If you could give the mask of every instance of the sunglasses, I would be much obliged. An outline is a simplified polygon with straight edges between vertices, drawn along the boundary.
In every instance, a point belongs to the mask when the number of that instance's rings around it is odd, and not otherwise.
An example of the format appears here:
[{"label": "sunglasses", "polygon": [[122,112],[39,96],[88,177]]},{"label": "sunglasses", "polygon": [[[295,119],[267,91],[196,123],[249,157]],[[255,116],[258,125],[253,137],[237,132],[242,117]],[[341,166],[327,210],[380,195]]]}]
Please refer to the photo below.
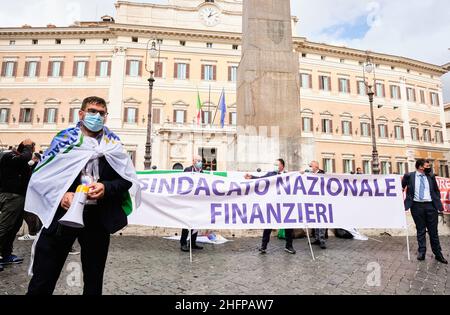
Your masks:
[{"label": "sunglasses", "polygon": [[101,117],[105,117],[109,114],[105,111],[99,111],[95,109],[89,109],[86,112],[94,115],[98,114],[96,113],[100,114]]}]

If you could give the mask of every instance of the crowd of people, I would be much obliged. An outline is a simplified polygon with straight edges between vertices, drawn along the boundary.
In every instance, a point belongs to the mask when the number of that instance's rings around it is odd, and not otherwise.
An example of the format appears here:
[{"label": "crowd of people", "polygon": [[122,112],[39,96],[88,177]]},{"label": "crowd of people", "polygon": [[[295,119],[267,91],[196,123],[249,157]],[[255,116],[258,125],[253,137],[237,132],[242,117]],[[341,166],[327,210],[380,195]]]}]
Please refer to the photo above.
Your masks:
[{"label": "crowd of people", "polygon": [[[80,167],[81,171],[68,189],[63,191],[61,200],[55,200],[58,206],[50,224],[44,227],[37,216],[24,210],[27,190],[32,174],[42,157],[42,152],[35,154],[35,143],[27,138],[16,148],[11,148],[0,156],[0,272],[8,265],[22,263],[24,259],[13,254],[13,243],[25,219],[29,233],[18,239],[35,241],[32,269],[32,278],[29,285],[28,294],[52,294],[68,254],[73,250],[74,243],[77,239],[81,247],[81,256],[84,284],[84,294],[102,294],[103,277],[110,241],[110,235],[124,228],[127,224],[127,217],[121,207],[125,195],[133,185],[131,181],[126,179],[119,172],[115,159],[126,159],[121,155],[111,155],[107,160],[103,154],[96,154]],[[410,210],[417,229],[417,239],[419,246],[417,260],[424,260],[426,252],[426,232],[429,234],[432,250],[437,261],[447,264],[440,246],[437,225],[439,212],[443,210],[438,186],[428,160],[419,159],[416,164],[416,171],[406,174],[403,178],[402,185],[407,191],[404,210]],[[67,132],[74,134],[78,132],[85,141],[100,145],[105,138],[104,133],[108,131],[105,126],[108,113],[106,101],[98,97],[90,97],[85,99],[79,112],[79,124]],[[89,183],[88,201],[83,214],[85,228],[79,229],[62,225],[58,222],[71,206],[78,186],[85,182],[86,178],[92,179]],[[181,234],[181,251],[189,252],[188,239],[190,233],[192,249],[202,250],[204,248],[196,243],[197,232],[184,229]],[[276,176],[285,172],[286,166],[284,159],[278,159],[273,170],[260,177],[248,174],[243,177],[248,180]],[[326,250],[327,229],[314,229],[314,244]],[[290,254],[297,253],[293,246],[294,233],[293,229],[285,229],[285,251]],[[194,156],[192,166],[186,168],[184,172],[203,172],[203,165],[201,156]],[[259,253],[266,254],[272,230],[268,229],[263,232]],[[325,174],[317,161],[310,161],[308,173],[317,174]],[[358,168],[355,174],[362,174],[362,169]]]}]

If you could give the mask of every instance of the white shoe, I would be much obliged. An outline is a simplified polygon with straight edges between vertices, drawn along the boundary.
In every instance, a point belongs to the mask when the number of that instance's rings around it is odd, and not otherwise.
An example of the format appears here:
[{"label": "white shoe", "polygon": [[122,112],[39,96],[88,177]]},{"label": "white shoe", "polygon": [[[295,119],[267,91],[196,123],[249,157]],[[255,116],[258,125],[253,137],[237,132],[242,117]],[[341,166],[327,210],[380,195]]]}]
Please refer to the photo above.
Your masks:
[{"label": "white shoe", "polygon": [[35,234],[34,236],[29,234],[25,234],[27,235],[24,235],[18,238],[19,241],[33,241],[35,240],[37,236]]}]

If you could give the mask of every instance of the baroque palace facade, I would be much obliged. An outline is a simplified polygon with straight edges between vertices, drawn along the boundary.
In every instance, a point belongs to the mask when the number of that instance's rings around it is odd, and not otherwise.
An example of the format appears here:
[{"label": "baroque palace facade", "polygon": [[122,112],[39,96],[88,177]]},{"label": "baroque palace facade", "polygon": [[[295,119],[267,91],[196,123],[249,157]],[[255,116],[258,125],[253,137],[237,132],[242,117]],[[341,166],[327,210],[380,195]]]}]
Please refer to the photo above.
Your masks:
[{"label": "baroque palace facade", "polygon": [[[28,136],[42,149],[47,148],[56,132],[75,124],[82,99],[93,94],[105,98],[108,103],[108,126],[119,135],[139,170],[143,169],[146,135],[149,87],[147,69],[154,69],[156,80],[153,93],[153,164],[162,169],[189,166],[193,154],[202,153],[209,168],[227,171],[227,150],[236,137],[236,92],[237,70],[241,56],[242,2],[238,0],[169,0],[165,5],[136,3],[120,1],[116,4],[116,18],[104,16],[101,21],[76,23],[68,27],[33,27],[29,26],[0,28],[0,137],[2,149],[17,143]],[[371,144],[369,103],[363,80],[363,65],[368,52],[311,42],[294,34],[293,48],[298,52],[300,67],[302,121],[297,123],[304,137],[312,139],[315,157],[327,172],[347,173],[360,166],[369,174],[372,148]],[[376,133],[382,173],[403,173],[414,168],[414,158],[423,157],[432,159],[436,174],[448,177],[449,147],[444,110],[441,76],[448,71],[444,67],[402,57],[370,52],[376,67],[375,106]],[[225,127],[221,129],[219,117],[212,121],[222,89],[226,96],[227,112]],[[160,52],[159,60],[146,58],[147,45],[153,38],[157,41]],[[197,124],[197,92],[203,105],[202,124]],[[294,30],[298,21],[293,17]]]}]

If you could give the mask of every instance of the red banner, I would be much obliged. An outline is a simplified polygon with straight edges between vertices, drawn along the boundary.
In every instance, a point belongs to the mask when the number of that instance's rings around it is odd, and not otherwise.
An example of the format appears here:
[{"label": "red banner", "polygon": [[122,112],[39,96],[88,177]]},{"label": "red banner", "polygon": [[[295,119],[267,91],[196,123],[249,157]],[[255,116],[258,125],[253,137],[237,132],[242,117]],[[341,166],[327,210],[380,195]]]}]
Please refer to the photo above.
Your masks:
[{"label": "red banner", "polygon": [[441,199],[444,209],[444,213],[449,214],[450,214],[450,179],[448,178],[436,177],[440,191],[441,195]]}]

